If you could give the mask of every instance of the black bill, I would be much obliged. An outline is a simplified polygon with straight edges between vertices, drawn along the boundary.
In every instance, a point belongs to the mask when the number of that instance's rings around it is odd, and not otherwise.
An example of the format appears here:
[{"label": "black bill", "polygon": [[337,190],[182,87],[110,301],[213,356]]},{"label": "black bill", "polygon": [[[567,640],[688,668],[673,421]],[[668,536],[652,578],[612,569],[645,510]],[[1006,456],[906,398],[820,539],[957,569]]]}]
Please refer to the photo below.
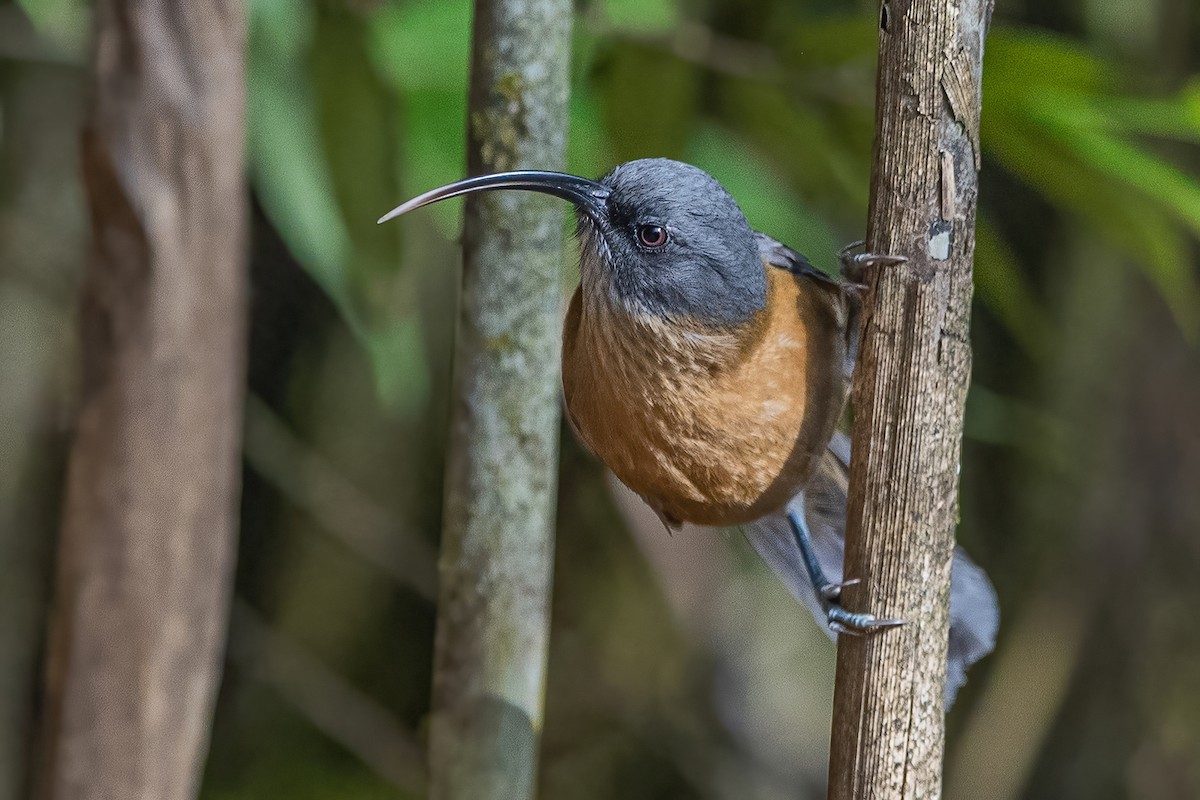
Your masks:
[{"label": "black bill", "polygon": [[564,173],[534,170],[521,170],[468,178],[424,193],[398,206],[380,218],[377,222],[382,223],[421,207],[443,200],[478,191],[505,189],[529,190],[548,194],[570,201],[581,211],[596,220],[603,211],[605,203],[610,191],[605,185],[588,179]]}]

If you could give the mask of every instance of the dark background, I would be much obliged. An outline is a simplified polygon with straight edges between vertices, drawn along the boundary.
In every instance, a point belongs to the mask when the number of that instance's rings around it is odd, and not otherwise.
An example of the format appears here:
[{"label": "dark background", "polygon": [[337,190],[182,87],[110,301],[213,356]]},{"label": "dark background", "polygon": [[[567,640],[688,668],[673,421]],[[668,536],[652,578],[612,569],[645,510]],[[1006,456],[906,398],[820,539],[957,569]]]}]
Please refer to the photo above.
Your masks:
[{"label": "dark background", "polygon": [[[1200,7],[1188,0],[1026,0],[997,7],[984,67],[983,155],[973,334],[975,359],[962,470],[961,541],[994,578],[1004,614],[997,652],[975,668],[949,719],[945,794],[951,798],[1196,798],[1200,793],[1200,278],[1196,265],[1200,215]],[[252,326],[237,606],[203,793],[205,799],[413,797],[429,695],[434,587],[461,203],[446,203],[381,229],[373,220],[405,197],[463,176],[469,0],[250,2],[248,184],[253,197]],[[824,796],[834,647],[733,533],[689,529],[671,539],[638,503],[614,496],[599,467],[564,430],[547,713],[540,765],[543,798],[772,798]],[[752,223],[832,269],[839,246],[863,235],[869,177],[876,36],[874,3],[773,0],[611,0],[577,4],[569,169],[592,177],[629,158],[669,155],[705,167],[737,196]],[[89,23],[88,4],[71,0],[0,1],[0,785],[13,780],[34,714],[65,453],[77,380],[76,303],[88,234],[77,165]]]}]

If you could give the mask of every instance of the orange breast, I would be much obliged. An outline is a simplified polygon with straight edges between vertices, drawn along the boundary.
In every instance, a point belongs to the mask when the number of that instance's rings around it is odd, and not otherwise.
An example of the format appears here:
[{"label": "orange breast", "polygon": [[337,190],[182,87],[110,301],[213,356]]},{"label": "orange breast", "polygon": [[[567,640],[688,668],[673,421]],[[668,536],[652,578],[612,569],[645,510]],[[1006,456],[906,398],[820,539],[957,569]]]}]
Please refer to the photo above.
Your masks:
[{"label": "orange breast", "polygon": [[810,477],[834,429],[844,401],[845,314],[842,297],[837,290],[768,266],[769,305],[750,322],[733,331],[716,331],[628,313],[603,302],[586,302],[577,289],[564,326],[563,374],[564,392],[570,418],[581,438],[621,481],[644,498],[666,520],[711,525],[743,524],[782,507]]}]

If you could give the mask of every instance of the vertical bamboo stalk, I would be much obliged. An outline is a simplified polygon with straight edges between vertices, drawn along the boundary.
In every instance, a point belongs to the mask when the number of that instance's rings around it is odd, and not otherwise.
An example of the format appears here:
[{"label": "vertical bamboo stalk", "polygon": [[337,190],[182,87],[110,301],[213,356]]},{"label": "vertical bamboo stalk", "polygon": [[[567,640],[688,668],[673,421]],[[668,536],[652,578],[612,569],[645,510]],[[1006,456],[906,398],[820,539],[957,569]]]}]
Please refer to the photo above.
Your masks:
[{"label": "vertical bamboo stalk", "polygon": [[873,273],[865,306],[861,351],[853,388],[855,413],[845,574],[864,580],[846,591],[846,606],[908,621],[903,627],[870,637],[839,637],[829,794],[835,800],[940,797],[944,733],[943,705],[951,559],[957,515],[957,473],[970,362],[968,334],[979,157],[980,88],[983,47],[991,9],[991,0],[883,0],[881,5],[876,137],[867,246],[870,251],[908,256],[908,264]]},{"label": "vertical bamboo stalk", "polygon": [[84,135],[82,163],[92,225],[92,243],[82,307],[83,375],[81,403],[69,463],[49,652],[43,745],[37,788],[41,797],[137,800],[184,800],[197,795],[223,655],[236,531],[244,361],[244,10],[237,0],[100,0],[95,5],[91,105]]},{"label": "vertical bamboo stalk", "polygon": [[[522,798],[532,796],[543,706],[552,560],[559,419],[560,283],[563,244],[561,203],[526,191],[473,194],[467,201],[462,292],[455,367],[455,405],[447,473],[430,745],[431,797],[436,798]],[[562,169],[565,158],[572,4],[568,0],[477,0],[475,8],[473,59],[469,107],[469,166],[471,175],[520,168]]]}]

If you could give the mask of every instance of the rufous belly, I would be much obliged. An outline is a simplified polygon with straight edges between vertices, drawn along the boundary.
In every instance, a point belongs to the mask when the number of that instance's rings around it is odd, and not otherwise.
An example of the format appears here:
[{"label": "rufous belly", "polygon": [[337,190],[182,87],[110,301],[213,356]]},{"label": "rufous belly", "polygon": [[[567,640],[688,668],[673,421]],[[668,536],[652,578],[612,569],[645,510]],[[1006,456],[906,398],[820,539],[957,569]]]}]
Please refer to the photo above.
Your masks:
[{"label": "rufous belly", "polygon": [[614,309],[602,302],[587,302],[577,290],[564,325],[563,380],[566,403],[571,422],[585,443],[625,485],[644,498],[667,524],[737,525],[779,510],[809,479],[831,436],[844,401],[844,315],[837,306],[840,296],[784,271],[768,267],[768,306],[749,322],[732,330],[710,330]]}]

